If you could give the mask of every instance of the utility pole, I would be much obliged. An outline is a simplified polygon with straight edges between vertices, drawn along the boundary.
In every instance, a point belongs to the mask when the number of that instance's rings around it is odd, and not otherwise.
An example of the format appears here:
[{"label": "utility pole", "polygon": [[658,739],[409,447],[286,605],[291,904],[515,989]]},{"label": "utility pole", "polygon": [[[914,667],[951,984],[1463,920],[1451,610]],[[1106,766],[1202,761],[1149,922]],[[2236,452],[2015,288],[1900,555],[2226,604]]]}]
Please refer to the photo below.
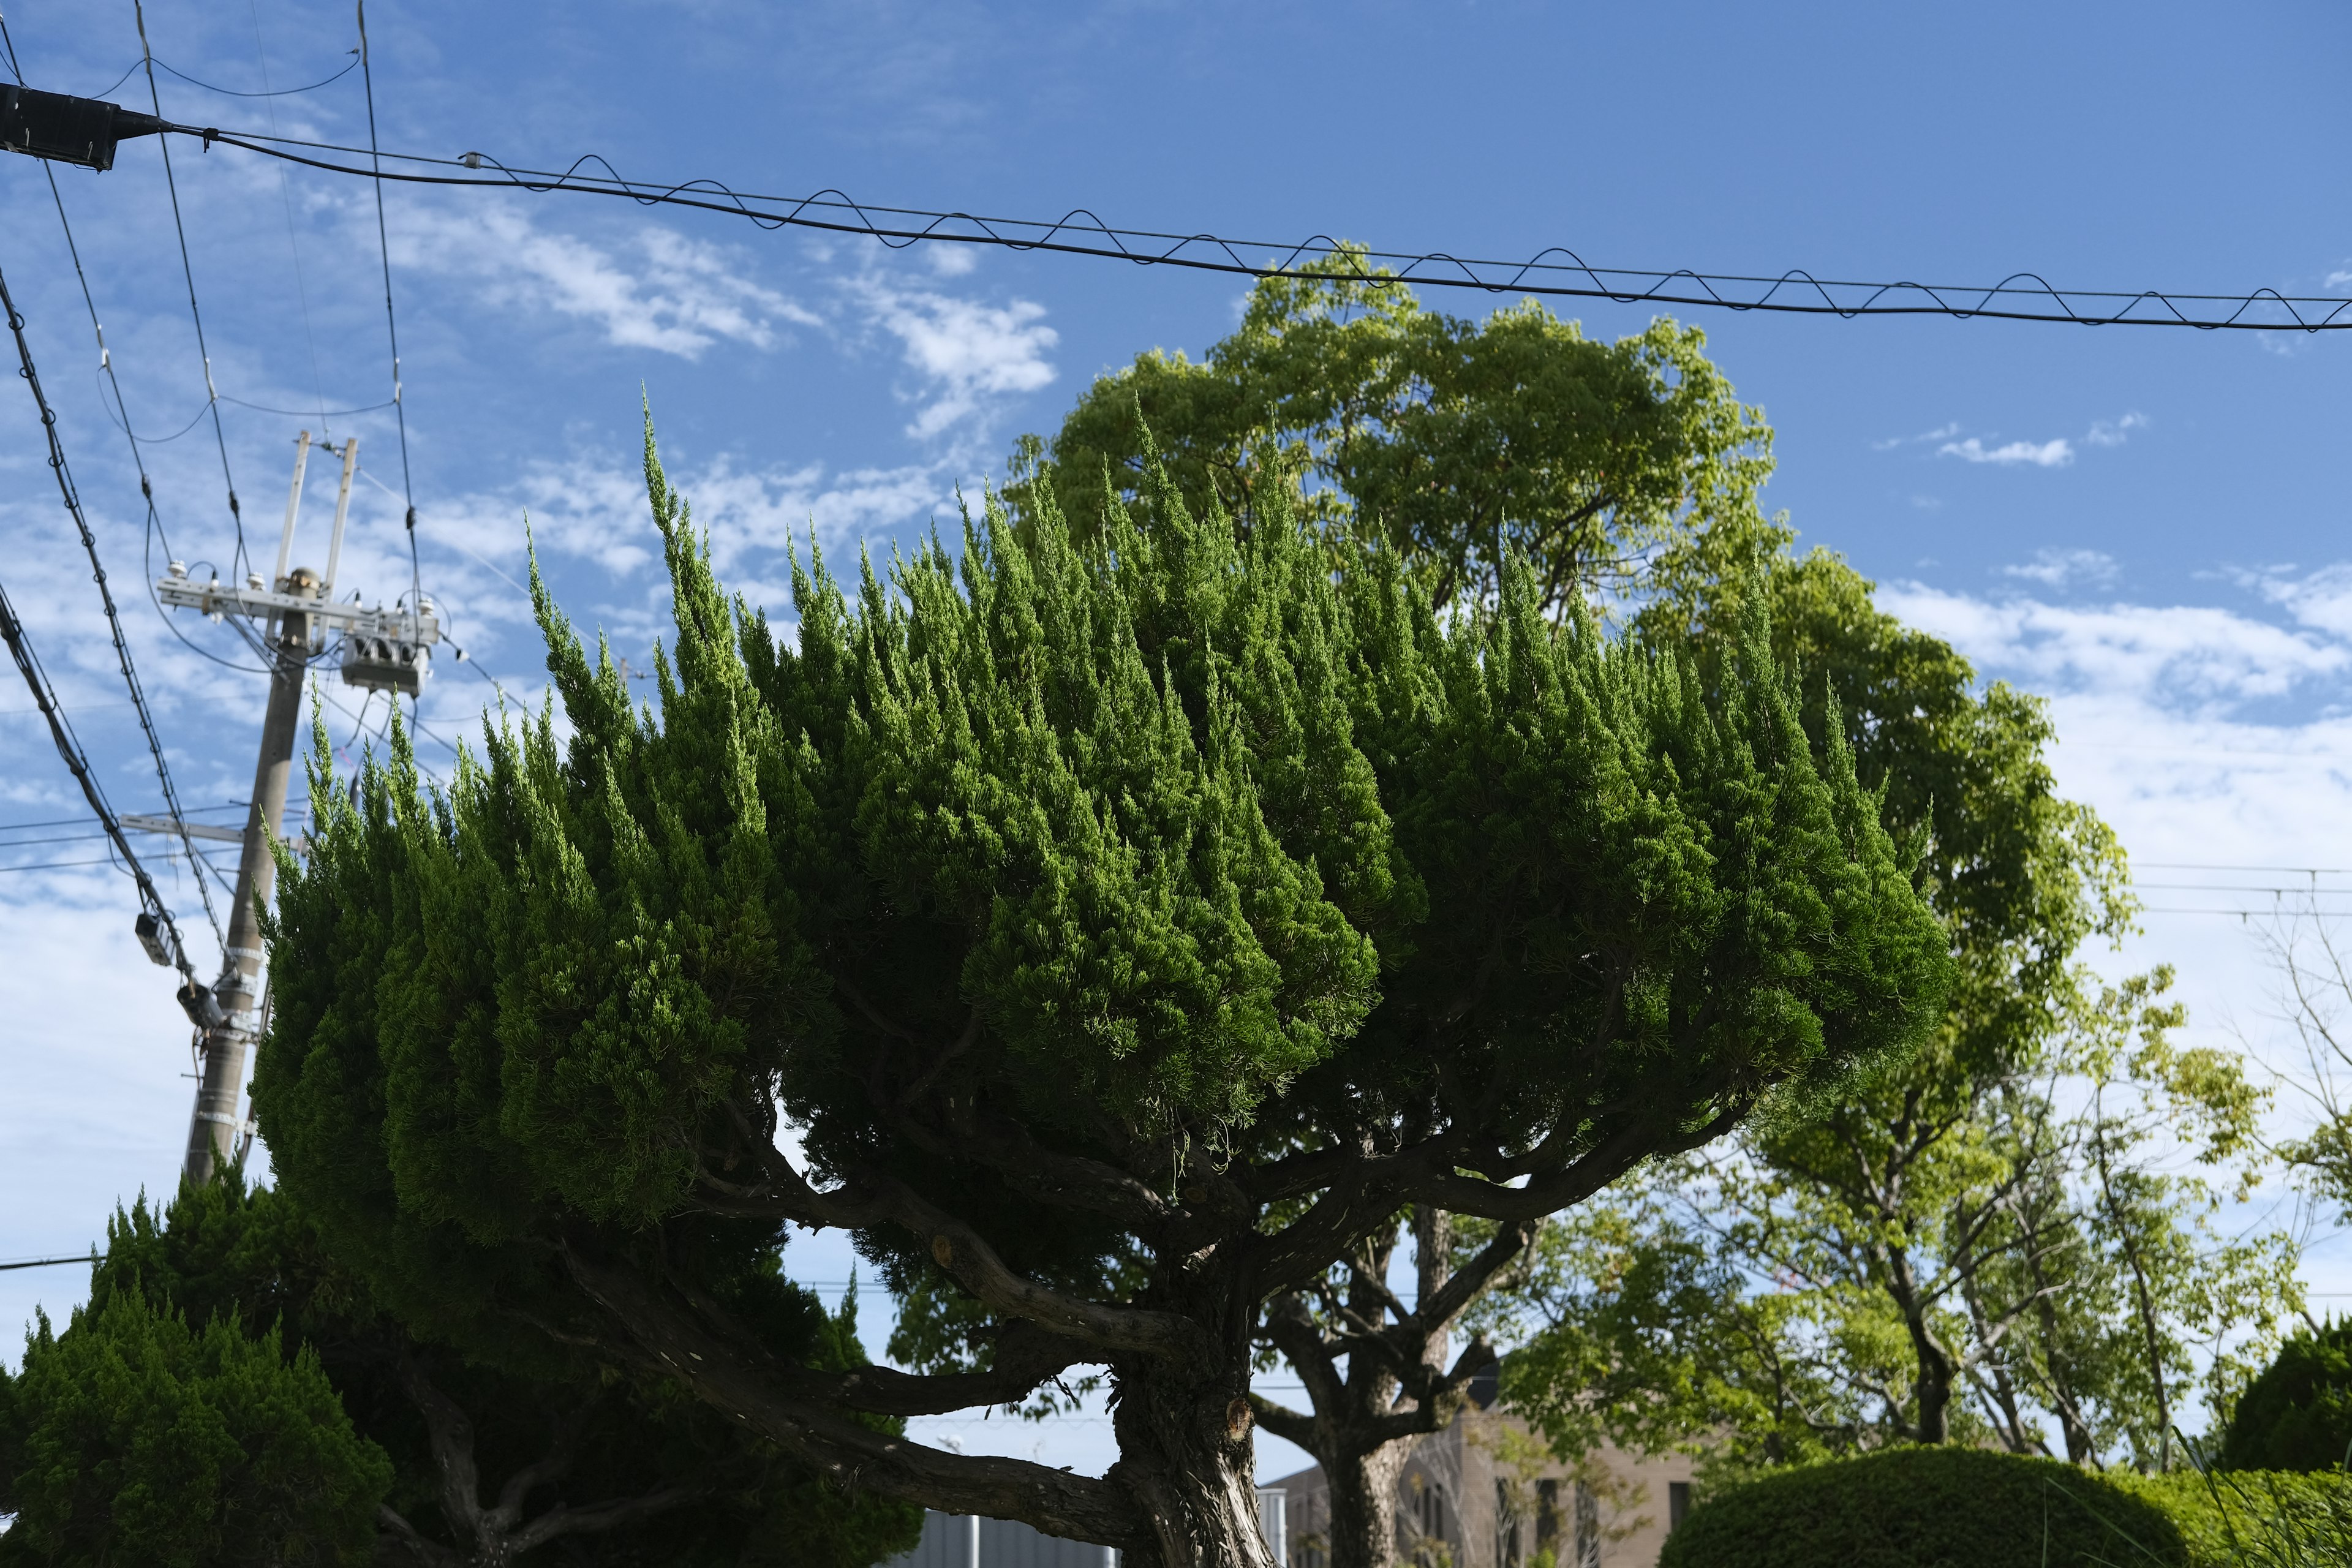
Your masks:
[{"label": "utility pole", "polygon": [[247,1120],[238,1112],[247,1056],[267,1024],[258,912],[274,892],[276,843],[283,837],[283,815],[310,658],[331,628],[347,638],[343,677],[350,684],[416,695],[439,629],[428,600],[392,613],[333,602],[333,590],[357,458],[357,439],[347,437],[325,576],[305,567],[289,568],[310,443],[306,430],[299,437],[275,577],[268,584],[256,574],[241,587],[192,582],[177,561],[155,586],[164,605],[195,608],[211,618],[235,614],[262,622],[270,666],[270,684],[226,937],[225,962],[200,1033],[202,1067],[183,1172],[187,1183],[207,1183],[223,1163],[237,1161]]}]

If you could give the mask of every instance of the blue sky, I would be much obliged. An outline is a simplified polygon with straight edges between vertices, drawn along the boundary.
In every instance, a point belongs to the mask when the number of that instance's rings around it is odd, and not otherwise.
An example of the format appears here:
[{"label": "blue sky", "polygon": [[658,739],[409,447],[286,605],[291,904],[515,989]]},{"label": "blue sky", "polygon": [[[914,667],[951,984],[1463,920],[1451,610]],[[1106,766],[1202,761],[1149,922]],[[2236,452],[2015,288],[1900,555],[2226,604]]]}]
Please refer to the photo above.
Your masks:
[{"label": "blue sky", "polygon": [[[2340,5],[1815,6],[1444,5],[379,5],[369,16],[384,144],[554,167],[593,151],[635,174],[1030,216],[1085,206],[1115,223],[1278,240],[1326,232],[1393,248],[1517,257],[1559,243],[1599,264],[1984,283],[2024,268],[2071,287],[2352,293],[2342,85],[2352,18]],[[2144,866],[2352,867],[2351,570],[2342,475],[2352,343],[2299,336],[1897,320],[1843,321],[1695,311],[1721,365],[1779,429],[1773,504],[1884,583],[1889,602],[2057,706],[2064,783],[2110,816]],[[1155,345],[1200,353],[1234,321],[1240,280],[1068,258],[877,246],[593,198],[391,189],[387,201],[425,580],[480,668],[528,700],[541,670],[520,594],[525,511],[566,605],[641,664],[662,624],[662,590],[634,471],[640,388],[732,582],[781,611],[783,540],[812,521],[829,550],[907,540],[1002,468],[1013,435],[1049,428],[1089,378]],[[85,1247],[119,1195],[171,1184],[186,1116],[184,1025],[131,939],[129,888],[103,868],[0,873],[8,1095],[0,1096],[0,1258]],[[271,409],[358,407],[389,396],[373,210],[363,184],[180,142],[173,152],[218,390]],[[135,427],[164,437],[203,413],[205,387],[154,141],[103,175],[58,171]],[[157,805],[82,562],[45,473],[28,397],[0,386],[0,570],[122,807]],[[96,349],[40,167],[0,159],[0,249],[110,569],[128,591],[142,570],[136,480],[99,393]],[[126,590],[133,644],[189,802],[238,801],[248,784],[260,683],[201,658]],[[356,37],[341,5],[152,5],[158,58],[219,88],[301,85],[340,70]],[[2113,967],[2176,962],[2198,1023],[2282,1060],[2270,972],[2237,920],[2158,914]],[[97,93],[139,57],[129,5],[20,0],[7,20],[34,85]],[[389,599],[407,580],[397,440],[382,410],[327,421],[362,439],[362,482],[342,576]],[[310,94],[240,100],[161,77],[171,118],[350,142],[366,131],[356,73]],[[164,524],[182,556],[226,562],[232,547],[218,457],[205,421],[150,449]],[[320,420],[223,405],[229,459],[253,537],[272,552],[294,431]],[[72,817],[70,785],[22,696],[0,695],[0,823]],[[79,1270],[0,1274],[0,1326],[79,1298]],[[445,659],[425,703],[427,721],[453,736],[491,689]],[[28,827],[0,834],[9,865],[95,854]],[[1639,329],[1650,311],[1602,303],[1561,309],[1608,336]],[[2320,1236],[2314,1283],[2352,1290],[2342,1245]],[[2144,879],[2284,885],[2286,874],[2147,871]],[[2215,907],[2217,895],[2150,889],[2152,907]],[[332,500],[317,463],[306,515],[315,529]],[[202,648],[235,652],[219,628],[182,626]],[[1087,1427],[1049,1439],[1088,1463]],[[1465,314],[1499,300],[1430,296]]]}]

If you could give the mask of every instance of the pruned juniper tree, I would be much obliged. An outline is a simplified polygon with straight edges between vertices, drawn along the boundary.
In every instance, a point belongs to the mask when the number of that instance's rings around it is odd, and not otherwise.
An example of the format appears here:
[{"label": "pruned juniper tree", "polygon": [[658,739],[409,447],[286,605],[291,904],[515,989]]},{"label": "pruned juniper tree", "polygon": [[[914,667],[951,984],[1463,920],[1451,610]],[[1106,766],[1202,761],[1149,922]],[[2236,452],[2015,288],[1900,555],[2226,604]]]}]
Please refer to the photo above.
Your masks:
[{"label": "pruned juniper tree", "polygon": [[[657,665],[659,710],[634,710],[609,658],[592,661],[542,587],[538,605],[565,716],[487,732],[445,795],[422,789],[403,739],[351,804],[320,769],[310,863],[285,868],[271,940],[279,995],[255,1093],[280,1177],[394,1311],[490,1351],[542,1336],[666,1379],[846,1487],[1122,1548],[1139,1565],[1266,1564],[1253,1507],[1251,1382],[1261,1319],[1416,1205],[1517,1226],[1577,1203],[1660,1152],[1685,1149],[1911,1047],[1940,1016],[1948,959],[1836,731],[1817,752],[1758,618],[1711,682],[1691,663],[1604,640],[1579,613],[1547,620],[1524,574],[1507,569],[1493,613],[1444,617],[1384,548],[1343,579],[1275,500],[1244,537],[1217,508],[1196,518],[1157,471],[1148,531],[1115,504],[1082,548],[1044,488],[1018,531],[992,505],[953,557],[936,543],[845,595],[819,567],[795,574],[792,635],[721,592],[647,435],[647,482],[673,584],[677,641]],[[846,1228],[902,1289],[927,1279],[981,1305],[993,1323],[986,1356],[965,1371],[823,1370],[778,1352],[747,1289],[794,1225]],[[1102,1478],[909,1442],[878,1420],[1009,1403],[1087,1365],[1108,1368],[1118,1459]]]},{"label": "pruned juniper tree", "polygon": [[[1494,604],[1506,559],[1518,560],[1547,617],[1566,615],[1571,603],[1610,616],[1720,589],[1722,578],[1753,574],[1793,536],[1762,511],[1759,494],[1771,469],[1771,430],[1705,354],[1703,333],[1665,320],[1610,343],[1526,300],[1474,321],[1425,308],[1409,287],[1349,248],[1297,276],[1255,285],[1237,327],[1198,361],[1154,350],[1092,383],[1047,443],[1024,444],[1006,495],[1018,519],[1037,489],[1049,489],[1080,539],[1091,538],[1109,490],[1149,529],[1156,464],[1198,508],[1213,494],[1245,533],[1271,506],[1312,529],[1337,571],[1361,571],[1365,549],[1395,553],[1443,613]],[[1492,1351],[1479,1339],[1457,1350],[1453,1335],[1498,1275],[1523,1268],[1525,1224],[1494,1225],[1419,1205],[1359,1243],[1325,1278],[1270,1301],[1261,1321],[1261,1347],[1298,1369],[1308,1407],[1296,1411],[1254,1395],[1259,1421],[1321,1463],[1348,1524],[1339,1568],[1377,1568],[1406,1550],[1391,1525],[1392,1483],[1414,1438],[1445,1426]],[[969,1298],[921,1289],[903,1300],[892,1353],[934,1371],[967,1365],[990,1316]],[[1416,1290],[1391,1292],[1389,1268],[1409,1252]]]}]

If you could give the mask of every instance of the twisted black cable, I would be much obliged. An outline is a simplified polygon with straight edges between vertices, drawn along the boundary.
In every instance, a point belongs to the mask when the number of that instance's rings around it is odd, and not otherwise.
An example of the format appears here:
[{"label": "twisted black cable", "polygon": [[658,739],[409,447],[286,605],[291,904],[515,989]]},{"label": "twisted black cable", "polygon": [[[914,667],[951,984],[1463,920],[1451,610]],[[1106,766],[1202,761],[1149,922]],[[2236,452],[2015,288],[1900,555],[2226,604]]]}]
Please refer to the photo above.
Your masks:
[{"label": "twisted black cable", "polygon": [[[196,863],[195,851],[186,834],[180,804],[152,712],[146,702],[106,573],[99,557],[94,535],[79,502],[57,429],[57,421],[39,382],[20,318],[7,296],[4,278],[0,278],[0,299],[19,351],[23,376],[31,387],[47,439],[51,467],[90,563],[122,677],[151,752],[165,806],[194,870]],[[114,375],[87,279],[53,174],[45,163],[69,250],[101,352],[101,366],[111,381]],[[149,513],[150,529],[162,531],[152,485],[134,437],[130,443]],[[208,921],[220,942],[226,942],[203,872],[195,869],[195,879]]]},{"label": "twisted black cable", "polygon": [[[568,192],[624,197],[646,205],[677,205],[744,218],[763,228],[800,227],[867,237],[897,249],[927,240],[1072,254],[1256,278],[1305,277],[1383,287],[1402,283],[1485,291],[1770,312],[1839,316],[1931,315],[2035,321],[2315,332],[2352,329],[2352,298],[2285,295],[2269,287],[2244,294],[2060,289],[2034,273],[2019,271],[1989,287],[1823,279],[1800,268],[1771,276],[1595,267],[1565,247],[1551,247],[1518,263],[1359,248],[1320,234],[1300,242],[1267,242],[1113,227],[1083,208],[1051,222],[862,205],[833,188],[800,198],[742,193],[709,179],[666,185],[627,180],[599,154],[585,155],[562,173],[511,167],[478,152],[448,159],[173,125],[166,129],[329,172],[413,184]],[[465,175],[384,170],[386,156],[405,163],[466,169]],[[369,168],[308,156],[289,148],[370,156]],[[2278,307],[2287,321],[2248,319],[2263,304]],[[1307,273],[1307,266],[1337,260],[1341,269]],[[1264,263],[1248,261],[1243,252],[1268,253]],[[602,166],[604,174],[582,174],[590,163]]]},{"label": "twisted black cable", "polygon": [[[167,139],[159,139],[175,227],[205,375],[208,407],[211,411],[236,541],[233,569],[241,572],[247,567],[247,549],[242,529],[241,509],[235,487],[217,406],[217,395],[201,319],[193,272]],[[156,119],[162,120],[159,91],[154,79],[154,61],[144,27],[142,3],[134,0],[134,15]]]}]

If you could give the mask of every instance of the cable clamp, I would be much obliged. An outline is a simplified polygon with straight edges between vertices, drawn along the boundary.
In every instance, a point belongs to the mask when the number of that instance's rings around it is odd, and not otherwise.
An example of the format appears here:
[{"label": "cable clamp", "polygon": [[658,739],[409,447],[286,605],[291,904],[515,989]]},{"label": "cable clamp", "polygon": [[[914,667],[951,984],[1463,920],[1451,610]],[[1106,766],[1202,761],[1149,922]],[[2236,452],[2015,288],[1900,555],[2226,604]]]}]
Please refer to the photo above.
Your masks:
[{"label": "cable clamp", "polygon": [[229,946],[224,949],[225,952],[233,957],[248,957],[257,960],[267,957],[265,950],[247,947]]},{"label": "cable clamp", "polygon": [[193,1113],[194,1120],[235,1127],[240,1125],[239,1120],[232,1115],[211,1111],[198,1110]]}]

